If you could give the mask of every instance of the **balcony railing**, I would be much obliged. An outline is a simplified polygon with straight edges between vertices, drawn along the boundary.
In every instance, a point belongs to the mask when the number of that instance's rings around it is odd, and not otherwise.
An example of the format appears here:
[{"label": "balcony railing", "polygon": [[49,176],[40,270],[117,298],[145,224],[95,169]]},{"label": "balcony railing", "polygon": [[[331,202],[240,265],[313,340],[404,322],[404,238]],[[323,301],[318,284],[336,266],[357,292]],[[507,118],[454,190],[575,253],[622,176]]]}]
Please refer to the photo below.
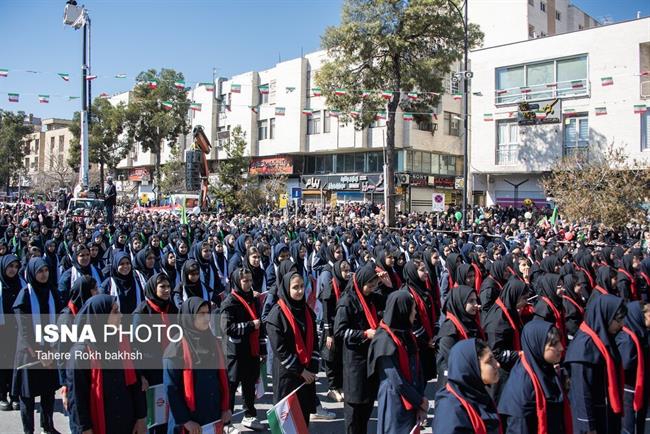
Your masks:
[{"label": "balcony railing", "polygon": [[550,99],[558,97],[578,97],[590,95],[590,82],[586,79],[570,80],[560,82],[500,89],[495,90],[495,104],[501,105],[508,104],[515,104],[524,101],[530,101]]},{"label": "balcony railing", "polygon": [[569,159],[575,159],[581,161],[589,161],[589,146],[571,147],[563,146],[563,157]]},{"label": "balcony railing", "polygon": [[505,146],[501,146],[497,149],[496,158],[496,165],[514,165],[518,164],[519,160],[518,156],[519,146],[517,145],[509,145]]}]

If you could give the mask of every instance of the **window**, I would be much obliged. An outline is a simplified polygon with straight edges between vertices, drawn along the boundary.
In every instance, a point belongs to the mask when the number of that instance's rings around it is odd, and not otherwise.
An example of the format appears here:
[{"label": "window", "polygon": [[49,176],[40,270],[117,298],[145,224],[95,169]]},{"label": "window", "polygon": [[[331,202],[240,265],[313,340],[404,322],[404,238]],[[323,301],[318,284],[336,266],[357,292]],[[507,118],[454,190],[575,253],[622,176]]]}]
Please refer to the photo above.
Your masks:
[{"label": "window", "polygon": [[542,12],[546,12],[546,4],[542,1],[540,1],[540,9]]},{"label": "window", "polygon": [[641,150],[644,151],[650,150],[650,112],[646,111],[645,113],[641,114],[640,119],[641,117]]},{"label": "window", "polygon": [[258,140],[266,140],[268,137],[268,120],[262,120],[258,121]]},{"label": "window", "polygon": [[53,155],[51,157],[50,155],[49,164],[49,170],[53,170],[54,166],[54,163],[55,159]]},{"label": "window", "polygon": [[34,142],[34,149],[35,153],[39,153],[39,139],[35,139]]},{"label": "window", "polygon": [[307,69],[306,74],[306,95],[308,99],[311,98],[311,94],[312,94],[311,90],[312,84],[311,86],[312,78],[312,74],[311,69]]},{"label": "window", "polygon": [[497,138],[496,161],[496,165],[510,165],[518,163],[519,135],[519,127],[517,123],[513,122],[497,122]]},{"label": "window", "polygon": [[585,27],[581,24],[578,25],[578,30],[583,30],[584,28]]},{"label": "window", "polygon": [[55,138],[53,135],[50,139],[50,147],[53,152],[55,145]]},{"label": "window", "polygon": [[270,83],[269,87],[268,102],[271,104],[275,104],[276,100],[276,80],[271,80]]},{"label": "window", "polygon": [[379,152],[372,152],[367,154],[367,172],[371,173],[372,172],[381,172],[383,169],[383,153]]},{"label": "window", "polygon": [[323,113],[323,133],[330,133],[331,129],[331,124],[330,111],[328,110],[324,110]]},{"label": "window", "polygon": [[545,61],[522,65],[497,68],[495,72],[496,78],[496,104],[513,103],[525,100],[533,100],[548,99],[558,96],[575,96],[588,95],[589,91],[587,69],[587,55],[582,55],[575,57]]},{"label": "window", "polygon": [[438,154],[431,154],[431,162],[430,173],[435,174],[441,173],[440,172],[440,155]]},{"label": "window", "polygon": [[34,160],[33,167],[36,171],[37,170],[39,169],[38,162],[39,158],[37,157],[36,156]]},{"label": "window", "polygon": [[589,145],[589,133],[588,116],[584,113],[564,119],[564,135],[563,152],[564,156],[571,156],[586,157]]},{"label": "window", "polygon": [[425,151],[422,155],[422,168],[421,172],[424,173],[430,173],[431,161],[431,154]]},{"label": "window", "polygon": [[556,20],[560,21],[561,19],[561,12],[556,10],[555,14],[556,16]]},{"label": "window", "polygon": [[529,38],[534,38],[535,36],[535,28],[534,26],[529,24],[528,27],[528,34]]},{"label": "window", "polygon": [[30,162],[29,158],[25,158],[25,162],[24,164],[25,168],[29,170],[29,162]]},{"label": "window", "polygon": [[269,121],[269,139],[274,139],[275,137],[275,118],[270,118]]},{"label": "window", "polygon": [[449,155],[440,155],[440,174],[456,175],[456,157]]},{"label": "window", "polygon": [[329,173],[333,171],[332,159],[332,155],[320,155],[322,156],[309,157],[307,163],[307,170],[311,170],[312,168],[309,158],[313,158],[313,169],[310,173]]},{"label": "window", "polygon": [[227,105],[228,107],[230,103],[229,100],[229,95],[231,94],[221,94],[220,97],[220,104],[218,104],[218,112],[221,113],[225,113],[227,108]]},{"label": "window", "polygon": [[65,137],[62,135],[60,135],[59,138],[59,151],[60,153],[64,152],[64,143]]},{"label": "window", "polygon": [[310,135],[319,134],[320,130],[321,116],[320,111],[315,111],[308,117],[307,124],[307,134]]},{"label": "window", "polygon": [[259,103],[260,105],[264,104],[268,104],[269,100],[269,94],[270,90],[268,82],[260,85],[261,88],[265,88],[263,87],[266,86],[266,93],[263,93],[260,88],[259,93]]},{"label": "window", "polygon": [[[449,91],[452,95],[460,92],[459,81],[454,82],[453,78],[452,80],[454,72],[453,70],[449,75]],[[458,72],[459,71],[454,71],[456,72]]]},{"label": "window", "polygon": [[446,134],[454,136],[460,136],[460,119],[459,115],[454,113],[448,112],[444,112],[445,132]]},{"label": "window", "polygon": [[412,163],[412,171],[415,172],[422,172],[422,152],[416,152],[413,152]]}]

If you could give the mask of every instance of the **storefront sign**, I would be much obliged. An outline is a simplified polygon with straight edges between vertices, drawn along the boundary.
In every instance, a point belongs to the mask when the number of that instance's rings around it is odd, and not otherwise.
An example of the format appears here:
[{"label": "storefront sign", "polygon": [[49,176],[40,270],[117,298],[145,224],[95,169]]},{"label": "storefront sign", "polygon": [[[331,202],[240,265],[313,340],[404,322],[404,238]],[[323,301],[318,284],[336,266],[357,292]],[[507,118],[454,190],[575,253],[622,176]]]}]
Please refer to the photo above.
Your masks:
[{"label": "storefront sign", "polygon": [[278,175],[283,174],[288,175],[293,173],[293,168],[292,159],[289,157],[273,157],[269,158],[256,158],[251,160],[249,164],[249,175]]},{"label": "storefront sign", "polygon": [[130,169],[128,179],[130,181],[147,181],[150,179],[149,176],[149,169],[147,168],[142,167],[138,168],[134,168]]},{"label": "storefront sign", "polygon": [[449,189],[454,189],[455,185],[455,178],[453,177],[442,177],[436,176],[434,179],[434,187],[438,188]]},{"label": "storefront sign", "polygon": [[415,174],[411,174],[410,177],[410,185],[416,187],[426,187],[428,184],[428,177],[427,175]]},{"label": "storefront sign", "polygon": [[379,174],[373,174],[367,175],[362,175],[307,175],[301,177],[301,185],[303,189],[308,190],[341,191],[359,191],[363,192],[376,191],[383,191],[383,175]]}]

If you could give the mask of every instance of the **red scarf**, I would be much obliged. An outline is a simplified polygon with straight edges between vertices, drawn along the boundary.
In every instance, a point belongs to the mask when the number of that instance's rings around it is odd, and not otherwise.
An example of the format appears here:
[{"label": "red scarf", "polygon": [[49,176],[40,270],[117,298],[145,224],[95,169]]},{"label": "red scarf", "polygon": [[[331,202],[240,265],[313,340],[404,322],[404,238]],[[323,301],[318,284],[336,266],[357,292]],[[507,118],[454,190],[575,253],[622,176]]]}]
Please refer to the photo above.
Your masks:
[{"label": "red scarf", "polygon": [[311,359],[314,345],[314,333],[311,314],[309,308],[305,308],[306,335],[307,339],[306,346],[302,337],[300,328],[296,321],[290,308],[283,299],[279,299],[278,303],[282,311],[289,322],[291,328],[294,335],[295,347],[299,362],[306,367],[309,363]]},{"label": "red scarf", "polygon": [[[104,402],[103,371],[99,360],[92,358],[90,362],[91,373],[90,400],[90,414],[93,433],[100,434],[106,434],[106,424]],[[125,383],[128,386],[135,384],[137,380],[132,361],[125,359],[123,364]],[[119,342],[119,348],[120,352],[131,352],[130,344],[127,340]],[[90,347],[87,347],[89,352],[91,351]]]},{"label": "red scarf", "polygon": [[[529,375],[533,385],[535,396],[537,420],[537,434],[548,434],[547,408],[545,395],[539,379],[527,360],[523,352],[520,352],[520,359],[525,370]],[[562,389],[563,399],[563,409],[565,434],[572,434],[572,421],[571,410],[568,401],[564,395],[564,391]]]},{"label": "red scarf", "polygon": [[643,278],[645,280],[646,284],[650,291],[650,276],[648,276],[648,274],[642,271],[641,270],[640,274]]},{"label": "red scarf", "polygon": [[[468,401],[463,398],[451,387],[450,383],[447,383],[445,387],[451,394],[457,398],[467,413],[469,417],[473,429],[475,434],[487,434],[487,430],[486,426],[479,413]],[[502,428],[499,420],[499,433],[502,434]]]},{"label": "red scarf", "polygon": [[[151,300],[147,299],[146,301],[150,308],[155,312],[161,315],[162,320],[167,328],[170,326],[169,317],[168,315],[169,303],[164,310],[162,309]],[[161,344],[164,351],[167,347],[169,343],[166,332],[162,336],[162,340]]]},{"label": "red scarf", "polygon": [[335,294],[336,301],[338,302],[338,301],[340,297],[340,288],[338,283],[338,279],[335,277],[333,277],[331,283],[333,289]]},{"label": "red scarf", "polygon": [[561,296],[568,301],[573,305],[574,305],[581,315],[584,315],[584,308],[576,301],[570,297],[566,295]]},{"label": "red scarf", "polygon": [[643,406],[644,396],[644,367],[645,365],[643,349],[637,335],[630,329],[626,326],[623,326],[622,331],[628,334],[634,343],[637,354],[636,379],[634,397],[633,406],[635,413],[641,410]]},{"label": "red scarf", "polygon": [[473,263],[471,265],[473,268],[475,272],[475,279],[474,285],[478,295],[480,295],[480,288],[482,284],[482,279],[483,281],[482,274],[480,268],[477,264]]},{"label": "red scarf", "polygon": [[564,316],[557,308],[549,298],[545,296],[540,297],[549,307],[553,313],[555,318],[555,327],[559,329],[561,341],[566,352],[567,344],[567,337],[565,325]]},{"label": "red scarf", "polygon": [[501,290],[503,289],[503,286],[494,276],[490,275],[487,277],[490,277],[497,285],[500,291]]},{"label": "red scarf", "polygon": [[594,279],[591,275],[586,269],[581,267],[576,264],[576,268],[584,273],[588,279],[592,288],[595,286],[596,286]]},{"label": "red scarf", "polygon": [[635,279],[631,274],[624,269],[619,267],[618,271],[624,274],[630,281],[630,287],[632,295],[632,300],[638,300],[639,296],[637,287]]},{"label": "red scarf", "polygon": [[610,407],[615,414],[622,414],[622,409],[621,392],[619,387],[621,374],[615,365],[614,360],[598,335],[584,321],[579,328],[590,337],[605,360],[607,370],[608,392]]},{"label": "red scarf", "polygon": [[421,296],[412,288],[408,287],[409,291],[413,297],[415,301],[416,309],[421,323],[424,328],[429,339],[434,338],[433,325],[436,321],[436,316],[435,307],[431,299],[431,296],[427,294],[427,296],[431,302],[430,314],[427,310],[426,304]]},{"label": "red scarf", "polygon": [[79,310],[79,308],[70,300],[67,305],[67,306],[73,315],[74,316],[76,316]]},{"label": "red scarf", "polygon": [[598,285],[593,288],[593,289],[604,295],[610,294],[609,293],[609,292],[600,286]]},{"label": "red scarf", "polygon": [[[249,337],[250,349],[253,357],[258,357],[260,353],[259,342],[260,329],[254,329],[251,333]],[[230,293],[242,304],[249,315],[253,321],[258,319],[258,316],[254,308],[245,301],[235,290]],[[252,303],[254,304],[254,300]]]},{"label": "red scarf", "polygon": [[[468,339],[469,337],[461,321],[453,314],[448,312],[446,316],[455,326],[462,340]],[[481,327],[477,317],[475,320],[478,328],[478,332],[481,338],[485,340],[485,334]]]},{"label": "red scarf", "polygon": [[497,298],[494,303],[500,308],[504,314],[508,322],[513,330],[513,347],[515,351],[521,351],[520,333],[519,329],[521,325],[516,323],[508,310],[501,299]]},{"label": "red scarf", "polygon": [[[413,376],[409,364],[408,352],[405,345],[383,321],[381,321],[379,327],[385,330],[395,344],[397,348],[399,367],[399,371],[409,384],[413,382]],[[409,411],[413,409],[413,406],[404,396],[400,395],[401,400],[406,410]],[[412,333],[410,333],[411,338],[414,340]],[[416,359],[416,366],[419,363]],[[416,358],[418,354],[416,350]]]},{"label": "red scarf", "polygon": [[[184,396],[187,407],[192,412],[196,411],[196,398],[194,386],[193,365],[191,353],[189,345],[184,337],[182,343],[184,365],[183,372]],[[221,398],[221,408],[222,412],[230,409],[229,383],[226,374],[223,354],[219,342],[216,340],[217,367],[219,378]]]},{"label": "red scarf", "polygon": [[378,326],[378,320],[375,306],[372,304],[368,306],[362,293],[358,286],[357,279],[356,281],[356,274],[353,278],[353,285],[357,296],[360,302],[365,315],[367,321],[371,329],[376,330]]}]

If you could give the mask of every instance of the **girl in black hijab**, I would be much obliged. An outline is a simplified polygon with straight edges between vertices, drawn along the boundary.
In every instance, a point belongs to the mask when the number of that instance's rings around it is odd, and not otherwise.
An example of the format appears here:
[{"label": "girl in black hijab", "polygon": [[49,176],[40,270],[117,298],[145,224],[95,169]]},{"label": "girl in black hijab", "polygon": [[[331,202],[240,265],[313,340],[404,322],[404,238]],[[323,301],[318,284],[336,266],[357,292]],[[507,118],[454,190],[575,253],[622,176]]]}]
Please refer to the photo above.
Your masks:
[{"label": "girl in black hijab", "polygon": [[608,266],[600,266],[596,272],[596,284],[593,288],[590,299],[595,297],[599,295],[609,294],[619,296],[618,288],[616,286],[616,280],[617,276],[616,271],[612,268]]},{"label": "girl in black hijab", "polygon": [[427,382],[422,376],[422,362],[418,355],[418,347],[412,329],[416,310],[413,298],[407,291],[397,291],[389,295],[383,319],[370,345],[368,359],[368,377],[376,376],[379,384],[378,395],[378,419],[377,432],[398,434],[410,432],[415,425],[425,420],[429,404],[423,392]]},{"label": "girl in black hijab", "polygon": [[484,337],[484,333],[479,322],[479,311],[478,298],[474,289],[466,285],[461,285],[451,290],[450,294],[443,307],[446,318],[442,324],[436,340],[437,353],[436,356],[436,361],[438,373],[438,381],[442,387],[446,381],[448,366],[448,359],[450,350],[458,341],[476,337]]},{"label": "girl in black hijab", "polygon": [[565,313],[565,317],[567,337],[572,340],[576,333],[580,324],[583,320],[584,315],[584,311],[586,304],[586,300],[581,297],[580,293],[581,287],[574,273],[563,276],[562,280],[562,284],[564,288],[564,292],[562,295],[563,305]]},{"label": "girl in black hijab", "polygon": [[132,268],[131,262],[128,253],[124,252],[117,252],[111,265],[110,276],[102,283],[102,293],[111,295],[115,297],[122,313],[129,314],[133,312],[143,299],[143,289],[145,285],[136,276]]},{"label": "girl in black hijab", "polygon": [[297,395],[300,402],[305,424],[309,426],[309,415],[316,411],[316,399],[315,379],[319,364],[319,354],[317,348],[317,338],[315,316],[307,304],[304,295],[304,280],[298,273],[288,273],[283,277],[281,289],[278,293],[279,299],[276,305],[272,309],[267,319],[266,328],[273,352],[273,388],[274,392],[273,403],[277,403],[304,383],[307,383],[298,390]]},{"label": "girl in black hijab", "polygon": [[525,326],[522,333],[522,355],[512,370],[500,398],[498,409],[506,425],[506,434],[519,434],[562,433],[571,432],[571,412],[568,400],[564,392],[561,380],[555,368],[561,361],[564,348],[561,343],[558,330],[550,323],[543,321],[532,321]]},{"label": "girl in black hijab", "polygon": [[203,283],[200,278],[200,268],[197,262],[193,259],[189,259],[184,263],[181,275],[181,283],[173,290],[173,300],[178,309],[185,300],[191,297],[198,297],[208,301],[211,299],[211,294],[209,289]]},{"label": "girl in black hijab", "polygon": [[267,274],[261,266],[261,254],[256,247],[249,247],[243,260],[243,268],[247,269],[251,272],[253,280],[253,290],[259,293],[266,291],[268,289],[267,284]]},{"label": "girl in black hijab", "polygon": [[480,289],[480,294],[481,310],[486,313],[491,307],[503,289],[510,276],[510,273],[507,269],[506,263],[501,260],[496,260],[491,264],[490,271],[487,277],[484,279]]},{"label": "girl in black hijab", "polygon": [[161,272],[165,274],[169,279],[173,289],[180,283],[181,279],[180,272],[177,271],[176,264],[176,256],[173,250],[168,246],[163,249],[161,263]]},{"label": "girl in black hijab", "polygon": [[514,280],[508,282],[490,310],[484,315],[482,323],[487,339],[488,344],[500,366],[500,382],[490,389],[491,395],[498,401],[502,387],[507,379],[510,371],[518,359],[518,353],[521,349],[521,332],[523,324],[518,311],[527,304],[527,286],[520,281]]},{"label": "girl in black hijab", "polygon": [[434,345],[434,339],[438,331],[438,313],[436,304],[430,292],[426,286],[427,273],[424,262],[416,262],[409,261],[406,265],[404,271],[404,277],[406,282],[402,289],[409,293],[413,298],[416,311],[416,317],[413,326],[414,334],[417,340],[423,372],[425,382],[435,377],[436,373]]},{"label": "girl in black hijab", "polygon": [[[11,366],[15,357],[16,349],[17,323],[13,312],[13,306],[20,291],[27,284],[19,277],[20,261],[18,257],[12,254],[8,254],[0,257],[0,341],[3,345],[3,349],[0,353],[0,362],[7,366]],[[13,369],[0,369],[0,411],[18,410],[18,399],[11,394],[11,386],[13,373]]]},{"label": "girl in black hijab", "polygon": [[641,292],[639,289],[639,282],[637,282],[636,269],[640,262],[636,257],[631,254],[627,254],[622,257],[621,264],[617,271],[617,284],[618,294],[626,300],[637,300],[641,299]]},{"label": "girl in black hijab", "polygon": [[342,348],[343,370],[344,411],[346,432],[359,434],[367,432],[367,426],[376,395],[376,382],[367,378],[367,359],[369,347],[379,323],[375,301],[377,296],[375,291],[378,281],[375,266],[367,265],[358,270],[350,280],[344,294],[339,301],[334,326],[334,336],[343,342]]},{"label": "girl in black hijab", "polygon": [[541,319],[554,324],[560,333],[562,344],[566,347],[568,340],[568,336],[566,330],[566,325],[563,301],[562,296],[564,289],[560,280],[560,275],[556,274],[546,274],[539,279],[538,286],[540,292],[539,297],[534,309],[534,314],[537,319]]},{"label": "girl in black hijab", "polygon": [[133,271],[135,276],[139,281],[143,289],[146,283],[155,273],[156,254],[148,248],[144,248],[135,255],[135,259],[133,263]]},{"label": "girl in black hijab", "polygon": [[645,433],[648,409],[648,398],[650,394],[650,361],[648,357],[650,352],[648,339],[650,334],[650,305],[639,301],[627,303],[627,313],[622,331],[616,335],[616,342],[624,370],[624,384],[622,432],[629,433]]},{"label": "girl in black hijab", "polygon": [[[191,251],[189,257],[195,260],[199,267],[200,271],[200,279],[202,283],[212,295],[216,299],[225,289],[221,283],[218,272],[212,258],[212,249],[210,243],[206,241],[194,243]],[[219,296],[219,305],[221,300]]]},{"label": "girl in black hijab", "polygon": [[472,338],[458,342],[452,349],[449,356],[449,370],[447,383],[437,393],[435,399],[436,404],[433,426],[433,433],[440,434],[476,433],[495,434],[500,434],[502,430],[496,405],[488,393],[486,386],[497,383],[499,377],[498,372],[499,364],[493,356],[487,344],[479,339]]},{"label": "girl in black hijab", "polygon": [[[48,286],[49,272],[46,262],[40,257],[31,259],[27,266],[27,286],[21,289],[14,303],[13,308],[18,326],[18,334],[16,354],[14,366],[18,367],[35,361],[36,357],[33,350],[37,346],[34,333],[36,325],[56,324],[56,314],[59,310],[59,306],[56,288]],[[54,432],[53,417],[54,394],[59,387],[59,380],[56,369],[41,369],[52,365],[53,361],[43,361],[41,368],[26,368],[14,371],[13,386],[13,395],[19,397],[22,423],[24,432],[34,432],[34,398],[40,395],[41,415],[41,426],[44,432]]]},{"label": "girl in black hijab", "polygon": [[585,314],[585,319],[575,337],[568,348],[565,360],[565,364],[570,374],[570,384],[569,399],[571,404],[574,432],[594,432],[601,434],[620,432],[623,408],[622,365],[615,338],[622,328],[626,314],[626,309],[622,299],[612,295],[602,295],[588,304]]},{"label": "girl in black hijab", "polygon": [[377,306],[380,312],[384,309],[386,298],[391,292],[399,290],[402,285],[402,279],[394,268],[396,261],[396,253],[386,248],[380,248],[376,258],[376,270],[377,274],[380,278],[380,283],[378,286],[377,291],[382,296],[377,298],[378,303]]},{"label": "girl in black hijab", "polygon": [[179,323],[183,329],[183,338],[178,342],[171,342],[165,351],[163,362],[163,379],[169,402],[169,414],[168,425],[170,430],[180,431],[184,429],[190,432],[202,432],[200,427],[220,419],[225,424],[229,423],[231,416],[227,375],[220,343],[210,330],[210,303],[198,297],[188,297],[181,305],[179,316]]}]

